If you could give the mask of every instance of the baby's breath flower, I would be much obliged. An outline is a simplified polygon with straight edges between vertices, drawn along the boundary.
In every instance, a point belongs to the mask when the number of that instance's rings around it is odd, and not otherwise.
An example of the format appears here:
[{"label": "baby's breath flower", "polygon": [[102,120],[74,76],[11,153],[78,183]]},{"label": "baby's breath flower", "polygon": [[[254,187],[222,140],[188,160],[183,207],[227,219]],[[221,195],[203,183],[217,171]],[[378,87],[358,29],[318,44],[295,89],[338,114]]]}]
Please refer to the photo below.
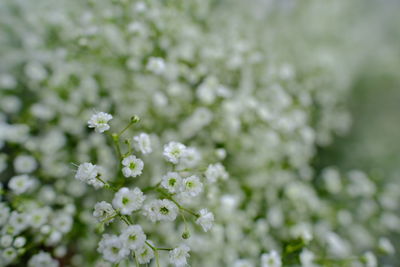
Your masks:
[{"label": "baby's breath flower", "polygon": [[201,225],[201,226],[205,232],[209,231],[212,228],[214,220],[214,215],[206,209],[201,209],[199,212],[200,216],[196,221],[197,224]]},{"label": "baby's breath flower", "polygon": [[183,196],[187,196],[194,197],[200,194],[203,190],[203,184],[201,183],[199,178],[195,175],[183,179],[181,191]]},{"label": "baby's breath flower", "polygon": [[114,218],[110,218],[115,214],[115,211],[110,203],[109,203],[105,201],[102,201],[95,204],[94,209],[93,216],[97,218],[99,222],[101,222],[105,221],[106,225],[114,220]]},{"label": "baby's breath flower", "polygon": [[96,178],[101,177],[100,169],[101,168],[96,165],[91,164],[93,163],[86,163],[88,162],[80,164],[77,171],[77,172],[75,176],[76,179],[86,183],[93,186],[97,189],[102,187],[104,186],[103,182],[102,182]]},{"label": "baby's breath flower", "polygon": [[166,174],[162,179],[161,185],[171,193],[176,193],[180,190],[182,182],[182,178],[181,177],[178,173],[174,172],[170,172]]},{"label": "baby's breath flower", "polygon": [[9,263],[12,262],[15,258],[16,260],[17,255],[17,251],[13,248],[11,247],[7,247],[9,248],[4,249],[1,254],[2,258],[7,262],[5,263]]},{"label": "baby's breath flower", "polygon": [[34,180],[27,175],[19,175],[11,178],[11,179],[9,182],[9,188],[12,189],[15,194],[19,195],[24,193],[34,186]]},{"label": "baby's breath flower", "polygon": [[151,221],[163,221],[161,220],[169,221],[173,221],[176,219],[178,212],[178,208],[175,203],[167,199],[162,199],[164,200],[153,200],[149,203],[145,205],[144,210],[144,215],[148,217]]},{"label": "baby's breath flower", "polygon": [[98,252],[102,254],[105,260],[106,260],[113,263],[117,263],[119,262],[128,256],[130,252],[128,248],[126,248],[124,243],[118,236],[114,235],[112,235],[104,234],[101,241],[99,243],[98,248]]},{"label": "baby's breath flower", "polygon": [[137,136],[136,135],[133,139],[135,147],[144,154],[148,154],[152,152],[152,149],[150,137],[149,135],[145,133],[142,133]]},{"label": "baby's breath flower", "polygon": [[16,172],[21,173],[30,173],[34,171],[37,167],[37,163],[35,159],[33,157],[26,155],[21,155],[17,157],[16,157],[14,161],[14,168]]},{"label": "baby's breath flower", "polygon": [[[150,262],[154,257],[154,252],[146,243],[145,245],[135,251],[135,256],[139,263],[142,264],[146,264]],[[148,242],[150,242],[149,240]]]},{"label": "baby's breath flower", "polygon": [[121,240],[124,242],[125,246],[131,250],[136,250],[144,246],[146,240],[146,236],[143,231],[142,227],[139,225],[131,225],[129,226],[123,230],[120,236]]},{"label": "baby's breath flower", "polygon": [[174,164],[177,164],[186,151],[186,146],[180,143],[176,142],[170,142],[164,146],[164,151],[163,153],[165,158],[170,162]]},{"label": "baby's breath flower", "polygon": [[282,264],[280,256],[275,250],[272,250],[270,253],[266,254],[262,254],[261,259],[261,266],[264,267],[280,267]]},{"label": "baby's breath flower", "polygon": [[205,173],[206,179],[207,177],[208,182],[213,183],[220,179],[223,180],[229,179],[228,178],[229,176],[225,169],[225,167],[220,163],[216,163],[218,164],[210,164],[207,169]]},{"label": "baby's breath flower", "polygon": [[169,255],[170,263],[178,267],[186,266],[187,264],[187,258],[190,256],[188,252],[190,251],[190,249],[187,245],[183,244],[169,252]]},{"label": "baby's breath flower", "polygon": [[163,73],[165,70],[165,63],[163,59],[158,57],[150,57],[146,67],[147,69],[148,70],[154,73],[159,75]]},{"label": "baby's breath flower", "polygon": [[199,151],[195,148],[191,147],[187,147],[181,159],[180,164],[185,168],[192,168],[197,166],[201,160],[201,155]]},{"label": "baby's breath flower", "polygon": [[26,242],[26,238],[22,236],[18,236],[20,237],[16,237],[13,243],[13,246],[17,248],[23,248],[21,247],[25,246]]},{"label": "baby's breath flower", "polygon": [[9,235],[3,235],[0,239],[0,245],[4,248],[10,247],[13,241],[13,237]]},{"label": "baby's breath flower", "polygon": [[113,116],[107,113],[103,112],[98,112],[94,114],[93,114],[89,120],[88,123],[88,127],[91,128],[95,128],[95,131],[99,133],[102,133],[110,129],[110,127],[108,123],[113,117]]},{"label": "baby's breath flower", "polygon": [[47,267],[58,267],[59,265],[57,261],[50,256],[50,254],[42,251],[37,254],[33,256],[32,257],[29,261],[28,263],[28,267],[49,266]]},{"label": "baby's breath flower", "polygon": [[135,188],[131,190],[125,187],[123,187],[116,193],[112,202],[114,208],[119,210],[121,214],[128,215],[130,215],[132,212],[141,208],[145,197],[142,192],[139,188]]},{"label": "baby's breath flower", "polygon": [[144,165],[143,161],[140,159],[136,158],[136,156],[132,155],[130,155],[122,160],[122,165],[125,166],[122,170],[123,173],[125,177],[135,177],[141,175]]}]

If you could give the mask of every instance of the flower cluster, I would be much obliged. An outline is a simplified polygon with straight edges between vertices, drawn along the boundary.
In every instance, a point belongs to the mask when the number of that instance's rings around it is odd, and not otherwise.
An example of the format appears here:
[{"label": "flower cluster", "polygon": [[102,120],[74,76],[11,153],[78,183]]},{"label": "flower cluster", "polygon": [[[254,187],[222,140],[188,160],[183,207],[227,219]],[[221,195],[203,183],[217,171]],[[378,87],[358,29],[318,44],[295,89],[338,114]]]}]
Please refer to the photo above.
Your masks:
[{"label": "flower cluster", "polygon": [[358,171],[344,171],[318,164],[320,148],[330,144],[335,136],[345,134],[351,123],[346,103],[364,49],[356,40],[366,38],[363,44],[369,43],[370,27],[367,32],[358,21],[365,18],[362,0],[308,1],[274,0],[269,1],[159,0],[111,1],[46,0],[28,1],[2,0],[0,6],[0,188],[0,266],[98,266],[126,265],[225,266],[379,266],[396,259],[396,236],[399,232],[400,185],[398,180]]},{"label": "flower cluster", "polygon": [[[131,254],[137,264],[146,264],[155,258],[157,266],[159,266],[158,252],[165,250],[169,252],[170,262],[179,267],[186,265],[190,249],[187,244],[182,243],[175,248],[158,248],[153,241],[149,240],[140,224],[133,225],[132,221],[141,222],[142,216],[153,222],[159,221],[172,222],[184,225],[184,231],[181,238],[185,240],[189,238],[190,234],[185,216],[189,215],[195,218],[194,222],[202,227],[205,232],[211,230],[214,220],[214,215],[206,209],[201,209],[198,214],[180,203],[198,196],[203,190],[203,185],[198,175],[191,175],[192,172],[199,172],[199,164],[205,162],[195,148],[189,147],[177,142],[169,142],[164,148],[162,154],[168,162],[173,164],[169,167],[175,171],[170,171],[165,175],[153,186],[142,188],[129,186],[130,177],[138,177],[134,182],[138,184],[144,168],[144,161],[134,155],[132,148],[144,154],[154,153],[151,140],[148,134],[143,133],[125,140],[135,140],[135,145],[129,142],[125,143],[127,147],[122,147],[120,143],[123,133],[139,121],[136,116],[131,119],[129,124],[119,132],[111,135],[112,142],[115,146],[116,155],[121,163],[116,166],[120,170],[113,173],[117,176],[114,180],[106,179],[104,173],[108,173],[104,169],[94,164],[85,162],[79,165],[75,177],[78,180],[92,186],[96,189],[101,188],[107,189],[114,194],[112,201],[100,201],[95,204],[93,215],[98,221],[103,233],[106,227],[111,228],[118,221],[127,225],[118,235],[112,234],[103,234],[97,250],[107,262],[116,263],[128,261]],[[203,176],[207,176],[206,182],[211,181],[208,177],[210,168],[218,165],[217,171],[213,171],[214,176],[222,172],[226,178],[227,174],[220,162],[209,166]],[[91,122],[98,113],[89,120],[88,127],[93,128]],[[110,129],[108,121],[100,127]],[[101,112],[102,116],[112,118],[108,113]],[[178,215],[182,217],[182,221],[177,220]],[[101,133],[105,131],[95,131]]]}]

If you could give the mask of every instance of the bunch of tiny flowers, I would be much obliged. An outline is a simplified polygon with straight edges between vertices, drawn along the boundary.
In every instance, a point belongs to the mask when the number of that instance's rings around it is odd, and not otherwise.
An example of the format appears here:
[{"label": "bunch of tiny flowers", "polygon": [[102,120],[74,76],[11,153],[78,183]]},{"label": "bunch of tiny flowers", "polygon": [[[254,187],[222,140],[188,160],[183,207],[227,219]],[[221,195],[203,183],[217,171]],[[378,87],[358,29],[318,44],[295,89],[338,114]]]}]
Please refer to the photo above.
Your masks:
[{"label": "bunch of tiny flowers", "polygon": [[[132,126],[139,122],[139,117],[133,116],[127,126],[119,132],[110,134],[110,140],[115,148],[118,165],[115,179],[104,177],[106,173],[112,173],[94,164],[86,162],[79,165],[75,178],[98,189],[102,188],[114,194],[113,199],[109,202],[102,200],[95,204],[93,215],[98,221],[101,232],[108,230],[111,232],[113,227],[117,222],[125,224],[124,229],[118,235],[112,234],[103,234],[102,238],[98,245],[98,251],[106,261],[113,263],[128,261],[131,254],[137,264],[146,264],[154,259],[157,266],[159,266],[159,252],[169,251],[170,264],[181,267],[186,265],[190,249],[184,240],[190,238],[187,215],[192,216],[194,223],[199,225],[206,232],[211,229],[214,221],[214,215],[204,207],[198,213],[181,204],[186,200],[196,198],[204,189],[203,183],[200,176],[191,173],[199,171],[197,164],[186,158],[191,157],[201,158],[200,154],[194,155],[198,151],[177,142],[171,142],[165,145],[162,153],[173,171],[169,171],[152,186],[142,187],[140,182],[146,162],[134,155],[132,147],[145,154],[155,153],[150,139],[147,134],[141,133],[132,139],[137,143],[133,147],[128,140],[123,147],[121,140],[122,136]],[[179,224],[184,223],[184,230],[181,243],[175,248],[166,248],[155,245],[153,241],[149,240],[142,224],[145,218],[152,222],[160,221]],[[177,220],[179,214],[184,221]],[[153,230],[153,238],[158,239]],[[211,180],[204,178],[207,183]],[[138,223],[133,225],[132,220]],[[133,180],[128,178],[137,177]],[[129,184],[135,183],[134,187]],[[158,227],[155,223],[153,227]]]}]

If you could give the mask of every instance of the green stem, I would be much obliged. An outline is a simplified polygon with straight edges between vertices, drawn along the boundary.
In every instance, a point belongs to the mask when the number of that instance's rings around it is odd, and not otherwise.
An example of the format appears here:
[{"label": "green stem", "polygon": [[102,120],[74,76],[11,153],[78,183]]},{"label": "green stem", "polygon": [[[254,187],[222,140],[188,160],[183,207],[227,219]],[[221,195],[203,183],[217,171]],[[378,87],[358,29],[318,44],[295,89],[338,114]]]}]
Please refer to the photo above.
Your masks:
[{"label": "green stem", "polygon": [[158,250],[156,248],[155,252],[156,264],[157,267],[160,267],[159,258]]}]

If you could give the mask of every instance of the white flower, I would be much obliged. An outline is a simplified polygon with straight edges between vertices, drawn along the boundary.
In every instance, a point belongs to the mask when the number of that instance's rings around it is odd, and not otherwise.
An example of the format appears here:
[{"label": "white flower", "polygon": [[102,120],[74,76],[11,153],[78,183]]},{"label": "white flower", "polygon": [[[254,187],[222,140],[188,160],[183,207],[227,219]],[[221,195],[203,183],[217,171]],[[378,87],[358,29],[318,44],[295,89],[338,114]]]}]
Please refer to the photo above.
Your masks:
[{"label": "white flower", "polygon": [[28,263],[28,267],[58,267],[59,265],[58,261],[52,258],[49,253],[41,251],[37,254],[31,257],[31,258]]},{"label": "white flower", "polygon": [[124,243],[118,236],[114,235],[112,235],[104,234],[101,241],[99,242],[98,247],[98,252],[102,254],[104,259],[113,263],[115,263],[119,262],[123,259],[128,256],[130,252],[128,248],[126,248]]},{"label": "white flower", "polygon": [[383,252],[387,254],[394,254],[395,252],[394,246],[388,238],[383,237],[379,239],[379,244],[378,242],[379,249]]},{"label": "white flower", "polygon": [[125,166],[122,170],[124,176],[128,178],[129,177],[135,177],[141,175],[144,165],[143,161],[140,159],[136,158],[136,156],[132,155],[130,155],[122,160],[122,165]]},{"label": "white flower", "polygon": [[180,162],[183,167],[188,168],[192,168],[196,166],[197,166],[201,159],[201,155],[199,151],[195,148],[191,147],[187,147],[185,150],[184,154],[183,154]]},{"label": "white flower", "polygon": [[205,173],[205,175],[207,179],[210,183],[214,183],[215,182],[219,179],[224,180],[228,179],[229,176],[225,169],[225,167],[220,163],[216,163],[218,164],[210,164],[207,169]]},{"label": "white flower", "polygon": [[144,246],[146,240],[146,236],[143,231],[142,227],[139,225],[130,225],[124,230],[122,232],[120,236],[121,240],[124,242],[126,247],[132,250],[135,250],[140,248]]},{"label": "white flower", "polygon": [[104,186],[103,182],[102,182],[96,178],[101,176],[100,170],[101,170],[99,166],[89,163],[86,162],[79,165],[77,172],[75,176],[76,179],[86,183],[95,187],[96,189]]},{"label": "white flower", "polygon": [[56,213],[52,220],[52,224],[56,230],[60,231],[62,233],[67,233],[71,230],[73,222],[72,216],[66,213],[61,213],[61,212],[57,214]]},{"label": "white flower", "polygon": [[[17,252],[14,248],[10,247],[5,249],[4,249],[1,254],[1,258],[3,259],[8,263],[14,260],[17,256]],[[35,267],[37,267],[36,265]]]},{"label": "white flower", "polygon": [[13,237],[9,235],[3,235],[0,239],[0,244],[3,248],[10,247],[13,241]]},{"label": "white flower", "polygon": [[376,257],[372,252],[369,251],[365,253],[363,257],[364,263],[365,261],[365,266],[368,267],[377,267],[378,265]]},{"label": "white flower", "polygon": [[38,208],[32,209],[29,213],[29,219],[30,225],[34,228],[38,228],[47,222],[49,216],[51,212],[51,209],[48,207],[44,207],[42,208]]},{"label": "white flower", "polygon": [[16,157],[13,163],[14,163],[14,168],[17,173],[30,173],[34,171],[37,167],[37,163],[35,159],[31,156],[25,155],[21,155],[17,157]]},{"label": "white flower", "polygon": [[197,224],[201,225],[201,226],[205,232],[209,231],[212,228],[214,220],[214,215],[206,209],[201,209],[199,212],[200,216],[196,221]]},{"label": "white flower", "polygon": [[[154,258],[154,252],[146,243],[145,245],[135,251],[135,256],[140,264],[144,264],[149,263],[152,258]],[[150,242],[149,240],[148,242]]]},{"label": "white flower", "polygon": [[13,231],[12,234],[16,235],[17,234],[18,234],[27,228],[29,224],[29,215],[28,217],[26,213],[18,213],[17,211],[13,211],[10,216],[8,223],[11,227]]},{"label": "white flower", "polygon": [[270,253],[266,254],[262,254],[261,259],[261,267],[280,267],[282,264],[280,256],[275,250],[272,250]]},{"label": "white flower", "polygon": [[148,70],[156,74],[162,74],[165,70],[165,63],[163,59],[158,57],[153,57],[149,58],[146,68]]},{"label": "white flower", "polygon": [[12,189],[14,193],[18,195],[24,193],[34,186],[34,180],[32,179],[27,175],[19,175],[11,178],[8,185],[10,189]]},{"label": "white flower", "polygon": [[178,173],[174,172],[170,172],[166,174],[162,179],[161,185],[171,193],[177,193],[180,189],[182,183],[182,179],[180,175]]},{"label": "white flower", "polygon": [[187,245],[183,244],[169,252],[169,255],[170,263],[176,266],[177,267],[181,267],[186,265],[187,263],[187,258],[190,257],[189,253],[190,249]]},{"label": "white flower", "polygon": [[17,248],[22,248],[26,243],[26,238],[22,236],[20,236],[16,238],[13,243],[13,246]]},{"label": "white flower", "polygon": [[301,266],[306,267],[311,267],[315,266],[313,262],[314,262],[314,257],[315,259],[314,253],[306,249],[302,249],[304,250],[300,253],[300,258]]},{"label": "white flower", "polygon": [[106,225],[114,220],[114,218],[108,219],[111,217],[115,214],[115,212],[111,204],[105,201],[102,201],[95,204],[94,209],[93,216],[97,218],[99,222],[101,222],[105,221]]},{"label": "white flower", "polygon": [[165,220],[166,221],[174,221],[176,218],[178,214],[178,209],[177,205],[173,202],[169,200],[165,199],[161,200],[154,200],[147,204],[144,209],[144,215],[148,217],[151,221]]},{"label": "white flower", "polygon": [[148,154],[152,152],[152,149],[150,137],[149,135],[145,133],[142,133],[137,136],[134,137],[133,140],[136,148],[142,152],[140,153],[147,154]]},{"label": "white flower", "polygon": [[195,175],[183,179],[181,192],[182,190],[182,195],[187,196],[194,197],[201,193],[203,189],[203,185],[200,181],[198,177]]},{"label": "white flower", "polygon": [[128,215],[130,215],[132,212],[141,208],[145,197],[142,192],[139,188],[135,188],[132,190],[127,189],[129,188],[123,187],[117,192],[116,192],[113,200],[112,203],[115,209],[119,209],[121,214]]},{"label": "white flower", "polygon": [[163,154],[166,159],[170,162],[176,165],[184,154],[186,150],[186,146],[180,143],[172,141],[165,145],[164,146],[164,150]]},{"label": "white flower", "polygon": [[102,133],[110,129],[110,127],[108,123],[113,117],[113,116],[107,113],[103,112],[98,112],[94,114],[93,114],[89,120],[88,123],[88,127],[91,128],[95,128],[95,131],[99,133]]}]

